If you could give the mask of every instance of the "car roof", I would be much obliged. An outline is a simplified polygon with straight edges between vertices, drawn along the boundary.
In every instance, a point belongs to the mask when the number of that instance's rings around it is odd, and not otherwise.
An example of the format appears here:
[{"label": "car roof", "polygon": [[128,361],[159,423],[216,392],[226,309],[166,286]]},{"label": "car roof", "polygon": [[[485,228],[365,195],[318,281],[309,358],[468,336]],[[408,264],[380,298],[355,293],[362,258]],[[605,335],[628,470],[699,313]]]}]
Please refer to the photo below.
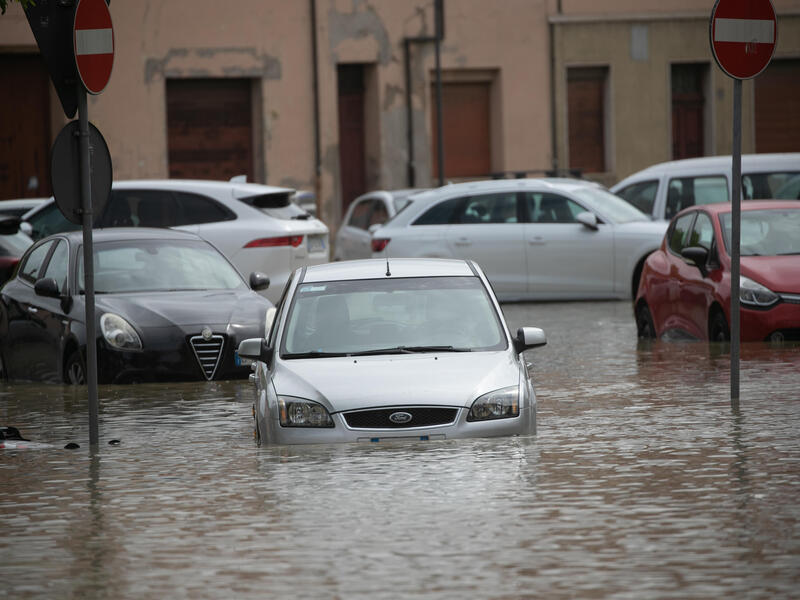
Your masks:
[{"label": "car roof", "polygon": [[[158,239],[189,240],[196,240],[205,241],[201,237],[191,232],[165,228],[129,227],[120,227],[122,228],[93,229],[92,236],[94,242],[118,241]],[[82,242],[82,230],[77,230],[55,234],[49,237],[65,237],[71,242]]]},{"label": "car roof", "polygon": [[112,187],[120,189],[128,189],[132,188],[153,189],[192,190],[196,191],[203,190],[221,192],[230,191],[236,197],[244,197],[265,194],[293,194],[296,190],[292,188],[281,187],[248,182],[186,179],[140,179],[136,180],[123,180],[113,181]]},{"label": "car roof", "polygon": [[[721,155],[674,160],[658,163],[641,170],[623,179],[620,183],[634,177],[639,178],[647,176],[657,176],[667,173],[674,173],[703,171],[711,169],[723,170],[732,168],[732,155]],[[794,168],[800,171],[800,153],[765,153],[761,154],[742,154],[741,159],[742,170],[753,172],[782,170]]]},{"label": "car roof", "polygon": [[470,181],[450,184],[415,194],[415,202],[431,199],[438,199],[444,196],[466,194],[473,192],[500,191],[510,191],[520,189],[531,190],[531,189],[544,191],[563,190],[569,191],[597,185],[585,180],[562,178],[522,178],[518,179],[498,179]]},{"label": "car roof", "polygon": [[[793,209],[800,210],[800,202],[793,200],[746,200],[741,202],[741,211],[768,210],[772,210]],[[717,203],[715,204],[696,205],[687,208],[679,212],[673,219],[685,213],[701,208],[705,211],[711,214],[723,214],[732,212],[732,205],[729,203]]]},{"label": "car roof", "polygon": [[[302,283],[332,281],[374,279],[387,279],[387,259],[364,259],[360,260],[341,261],[316,265],[306,267]],[[476,272],[467,261],[458,259],[412,258],[388,258],[390,276],[394,278],[462,276],[475,276]]]}]

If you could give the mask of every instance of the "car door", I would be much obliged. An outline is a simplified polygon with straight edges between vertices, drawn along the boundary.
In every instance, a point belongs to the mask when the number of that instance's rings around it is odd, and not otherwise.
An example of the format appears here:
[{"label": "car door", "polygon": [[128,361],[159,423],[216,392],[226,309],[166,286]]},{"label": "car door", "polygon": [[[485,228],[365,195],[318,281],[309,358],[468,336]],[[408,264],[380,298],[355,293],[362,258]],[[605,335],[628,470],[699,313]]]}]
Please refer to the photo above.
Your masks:
[{"label": "car door", "polygon": [[362,198],[354,201],[347,214],[337,238],[337,243],[342,248],[337,248],[336,253],[339,258],[345,260],[360,258],[367,258],[371,256],[371,235],[368,230],[373,202],[372,198]]},{"label": "car door", "polygon": [[527,290],[527,269],[523,238],[524,226],[516,190],[466,196],[454,216],[454,221],[446,230],[446,240],[451,253],[454,257],[474,260],[481,266],[498,296],[508,298],[524,296]]},{"label": "car door", "polygon": [[682,287],[687,280],[691,280],[696,272],[699,276],[698,268],[682,257],[681,252],[688,244],[693,224],[697,211],[691,211],[677,218],[669,233],[666,256],[668,262],[667,285],[667,297],[665,302],[652,307],[654,320],[658,323],[663,323],[662,331],[677,330],[694,335],[688,321],[685,311],[681,305]]},{"label": "car door", "polygon": [[[684,247],[703,247],[709,254],[709,259],[705,265],[698,266],[692,261],[681,256],[677,269],[677,300],[675,308],[677,321],[686,332],[699,339],[704,339],[708,331],[708,308],[713,301],[715,288],[722,279],[722,270],[715,256],[714,229],[711,218],[706,212],[699,210],[687,238],[684,243]],[[708,269],[705,276],[701,271],[700,267]]]},{"label": "car door", "polygon": [[614,236],[613,225],[598,221],[597,229],[592,229],[577,221],[577,215],[588,210],[583,205],[565,195],[548,192],[531,191],[525,193],[525,206],[528,221],[525,225],[524,238],[527,257],[528,293],[534,298],[595,297],[614,296]]}]

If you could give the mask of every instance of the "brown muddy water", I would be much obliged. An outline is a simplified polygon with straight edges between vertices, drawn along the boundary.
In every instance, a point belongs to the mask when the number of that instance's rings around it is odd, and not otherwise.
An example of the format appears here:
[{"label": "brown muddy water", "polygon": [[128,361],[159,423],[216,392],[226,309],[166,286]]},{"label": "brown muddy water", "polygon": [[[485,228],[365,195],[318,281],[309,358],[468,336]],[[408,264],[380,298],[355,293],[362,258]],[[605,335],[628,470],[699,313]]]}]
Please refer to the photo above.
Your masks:
[{"label": "brown muddy water", "polygon": [[[0,386],[0,424],[17,426],[30,439],[54,445],[48,449],[0,451],[0,591],[5,598],[764,598],[800,598],[800,346],[745,345],[742,350],[741,411],[734,415],[729,400],[729,357],[721,347],[700,343],[637,344],[629,302],[513,305],[503,307],[512,328],[534,324],[548,331],[549,345],[527,353],[539,400],[539,431],[535,437],[389,444],[256,448],[251,435],[252,390],[247,382],[100,387],[100,445],[94,454],[89,449],[85,390],[32,384]],[[64,450],[66,442],[79,442],[81,449]]]}]

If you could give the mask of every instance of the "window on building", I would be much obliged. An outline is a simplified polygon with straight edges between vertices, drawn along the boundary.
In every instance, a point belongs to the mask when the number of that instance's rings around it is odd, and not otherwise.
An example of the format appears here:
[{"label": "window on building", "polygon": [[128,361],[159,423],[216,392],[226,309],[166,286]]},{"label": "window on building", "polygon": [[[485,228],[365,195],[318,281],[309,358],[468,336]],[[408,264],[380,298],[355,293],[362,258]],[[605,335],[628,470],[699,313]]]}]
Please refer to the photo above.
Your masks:
[{"label": "window on building", "polygon": [[569,149],[569,168],[578,169],[584,172],[597,173],[606,171],[606,94],[608,78],[608,67],[581,67],[567,69],[567,86]]}]

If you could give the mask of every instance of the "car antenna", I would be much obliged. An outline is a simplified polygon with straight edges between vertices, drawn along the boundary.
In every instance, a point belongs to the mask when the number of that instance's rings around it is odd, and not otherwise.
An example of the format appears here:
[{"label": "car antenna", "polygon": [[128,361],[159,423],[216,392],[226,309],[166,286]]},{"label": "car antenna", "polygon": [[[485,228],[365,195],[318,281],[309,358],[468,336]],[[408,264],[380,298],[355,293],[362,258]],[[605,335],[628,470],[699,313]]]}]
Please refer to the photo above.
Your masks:
[{"label": "car antenna", "polygon": [[386,262],[386,271],[385,276],[390,277],[391,275],[389,263],[389,258],[387,253]]}]

